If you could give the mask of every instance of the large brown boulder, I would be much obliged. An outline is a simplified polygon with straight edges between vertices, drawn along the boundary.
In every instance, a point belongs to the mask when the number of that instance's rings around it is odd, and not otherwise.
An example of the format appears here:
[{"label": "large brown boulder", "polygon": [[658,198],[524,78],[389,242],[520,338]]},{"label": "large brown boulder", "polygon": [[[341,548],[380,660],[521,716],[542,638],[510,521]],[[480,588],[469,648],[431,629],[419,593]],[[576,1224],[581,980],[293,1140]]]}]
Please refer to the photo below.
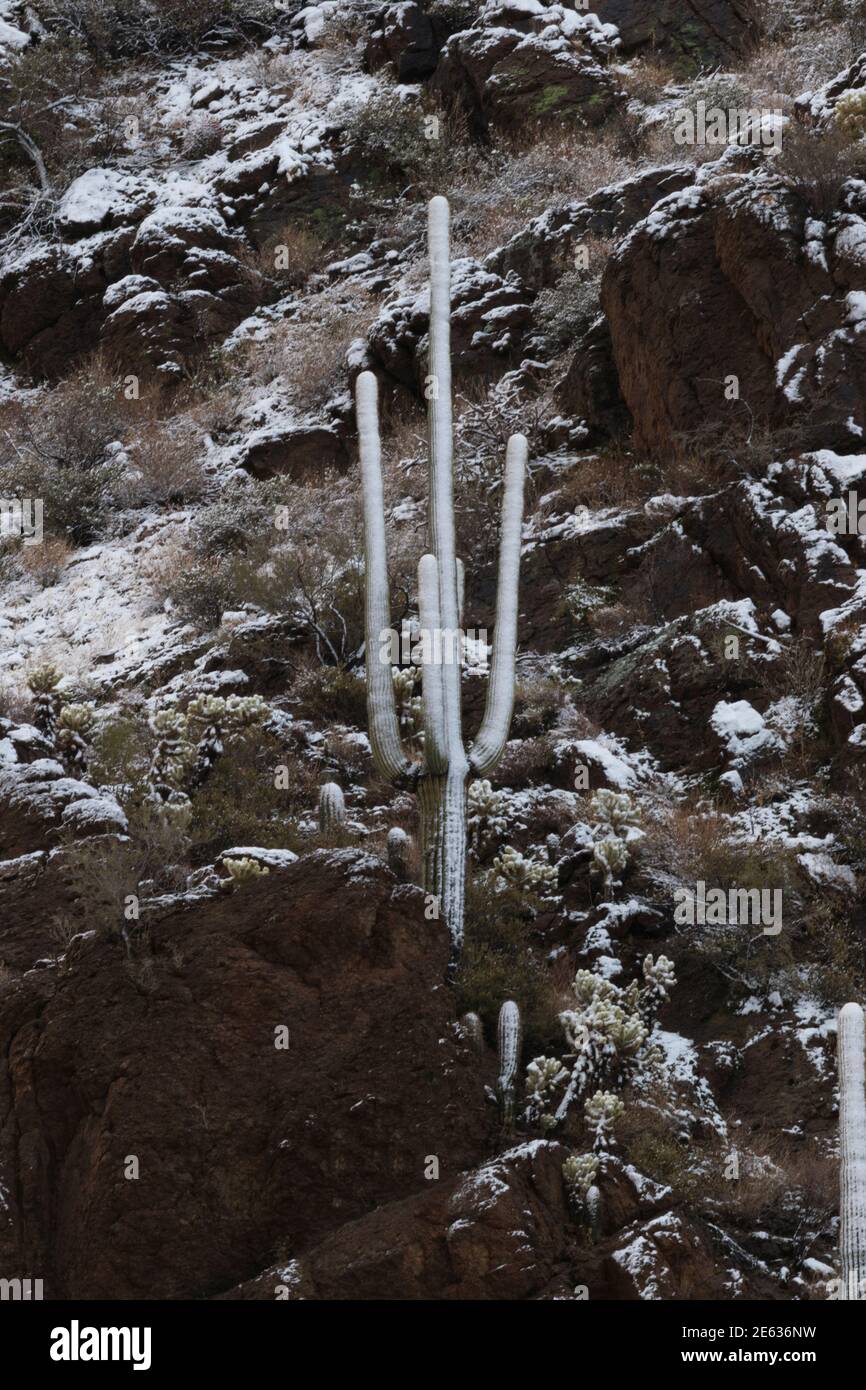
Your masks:
[{"label": "large brown boulder", "polygon": [[98,935],[74,941],[60,970],[45,970],[1,983],[0,1162],[10,1202],[0,1233],[0,1276],[43,1277],[47,1296],[58,1298],[179,1298],[217,1294],[265,1268],[283,1249],[302,1250],[382,1204],[428,1191],[424,1168],[435,1155],[445,1184],[485,1154],[496,1115],[483,1090],[492,1070],[453,1030],[451,994],[443,983],[450,947],[444,923],[426,921],[421,891],[397,884],[382,862],[355,850],[315,853],[230,895],[203,890],[156,903],[130,956],[118,941]]}]

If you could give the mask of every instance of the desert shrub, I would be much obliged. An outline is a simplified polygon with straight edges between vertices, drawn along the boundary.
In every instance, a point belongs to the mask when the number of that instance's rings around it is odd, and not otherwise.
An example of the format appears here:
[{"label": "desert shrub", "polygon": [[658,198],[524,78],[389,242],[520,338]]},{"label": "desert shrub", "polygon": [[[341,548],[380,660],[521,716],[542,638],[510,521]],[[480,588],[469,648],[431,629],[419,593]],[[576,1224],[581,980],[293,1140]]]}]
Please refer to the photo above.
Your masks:
[{"label": "desert shrub", "polygon": [[200,499],[204,485],[200,443],[192,431],[173,424],[150,420],[138,430],[127,449],[131,473],[123,490],[128,500],[137,505],[152,503],[173,503]]},{"label": "desert shrub", "polygon": [[472,150],[465,115],[455,107],[447,110],[425,97],[420,103],[414,95],[407,96],[404,89],[385,89],[354,108],[346,120],[344,130],[350,151],[371,182],[404,183],[409,179],[430,194],[438,192],[471,167],[478,157]]},{"label": "desert shrub", "polygon": [[304,223],[287,223],[283,228],[272,234],[262,246],[256,257],[257,269],[287,289],[300,288],[312,273],[323,266],[324,246],[321,235]]},{"label": "desert shrub", "polygon": [[117,442],[124,426],[115,385],[103,372],[88,366],[28,406],[9,413],[7,427],[0,442],[0,495],[10,497],[40,497],[44,504],[43,523],[46,531],[67,537],[78,544],[86,544],[111,529],[112,514],[121,489],[125,466]]},{"label": "desert shrub", "polygon": [[823,132],[809,131],[792,123],[785,131],[780,152],[775,167],[789,179],[817,216],[828,217],[837,211],[843,186],[850,177],[862,177],[866,167],[866,146],[852,139],[852,132],[842,126]]},{"label": "desert shrub", "polygon": [[366,692],[365,682],[352,672],[336,667],[311,667],[300,673],[292,688],[293,698],[298,701],[301,713],[315,722],[345,724],[352,727],[365,728],[367,721]]},{"label": "desert shrub", "polygon": [[265,338],[244,343],[232,358],[240,371],[249,375],[255,383],[268,385],[277,384],[285,389],[292,405],[303,411],[314,411],[326,405],[335,396],[346,391],[348,383],[347,353],[351,343],[366,332],[374,312],[367,290],[352,291],[350,295],[337,285],[302,303],[293,318],[280,320]]},{"label": "desert shrub", "polygon": [[42,588],[47,588],[56,584],[74,550],[64,538],[56,536],[47,536],[41,543],[31,546],[22,544],[17,553],[18,563],[23,571]]},{"label": "desert shrub", "polygon": [[48,30],[77,38],[99,59],[134,56],[149,53],[169,52],[196,47],[208,42],[224,43],[248,35],[266,36],[272,34],[278,19],[269,0],[144,0],[53,0],[36,0],[35,9]]},{"label": "desert shrub", "polygon": [[586,333],[599,311],[600,274],[591,274],[577,270],[565,271],[553,287],[541,291],[535,302],[535,316],[540,330],[558,350],[572,344]]},{"label": "desert shrub", "polygon": [[515,703],[511,732],[513,738],[533,737],[546,732],[555,725],[568,699],[567,691],[560,682],[545,677],[538,676],[518,682],[515,694]]},{"label": "desert shrub", "polygon": [[[240,737],[217,762],[208,780],[193,798],[190,838],[193,861],[199,864],[209,863],[221,851],[234,845],[298,849],[304,846],[293,825],[295,818],[308,813],[315,802],[317,780],[315,770],[289,755],[273,736],[258,730]],[[289,767],[289,788],[276,787],[276,768]]]},{"label": "desert shrub", "polygon": [[481,1017],[487,1039],[495,1046],[497,1018],[503,1001],[513,998],[519,1005],[523,1022],[526,1055],[531,1056],[559,1043],[561,1032],[558,1016],[558,1001],[562,983],[534,954],[528,942],[525,894],[510,890],[495,892],[490,884],[479,878],[467,885],[466,937],[456,980],[458,1014],[473,1010]]}]

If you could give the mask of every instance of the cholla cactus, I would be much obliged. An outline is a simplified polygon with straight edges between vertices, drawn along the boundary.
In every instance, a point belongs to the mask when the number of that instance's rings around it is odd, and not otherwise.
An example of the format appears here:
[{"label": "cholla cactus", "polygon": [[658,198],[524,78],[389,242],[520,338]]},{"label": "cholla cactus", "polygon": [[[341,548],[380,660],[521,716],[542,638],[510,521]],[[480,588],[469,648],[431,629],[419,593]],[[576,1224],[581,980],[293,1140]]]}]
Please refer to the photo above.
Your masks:
[{"label": "cholla cactus", "polygon": [[469,843],[476,859],[480,858],[484,849],[492,843],[497,842],[506,832],[507,822],[503,813],[505,798],[501,792],[494,789],[488,779],[479,779],[469,785],[467,799],[467,827],[469,835]]},{"label": "cholla cactus", "polygon": [[155,796],[162,801],[168,801],[172,794],[178,792],[192,753],[187,736],[187,719],[176,709],[164,709],[150,716],[149,725],[157,740],[152,756],[148,776],[148,782]]},{"label": "cholla cactus", "polygon": [[498,1035],[499,1069],[498,1088],[501,1101],[503,1124],[507,1131],[513,1125],[515,1082],[519,1065],[522,1042],[522,1028],[519,1008],[515,1001],[506,1001],[501,1008],[498,1021]]},{"label": "cholla cactus", "polygon": [[474,1012],[468,1012],[460,1019],[460,1025],[465,1035],[478,1051],[482,1051],[484,1043],[482,1022],[478,1014]]},{"label": "cholla cactus", "polygon": [[527,1068],[526,1079],[527,1107],[526,1118],[531,1122],[538,1122],[543,1130],[552,1129],[556,1123],[555,1117],[549,1111],[549,1104],[556,1089],[563,1082],[568,1080],[568,1073],[558,1059],[541,1056],[534,1059]]},{"label": "cholla cactus", "polygon": [[624,1112],[625,1107],[621,1099],[612,1092],[599,1090],[585,1102],[584,1112],[588,1123],[594,1134],[594,1151],[609,1149],[613,1133],[613,1128]]},{"label": "cholla cactus", "polygon": [[841,95],[836,103],[834,114],[834,123],[842,131],[854,139],[862,137],[866,132],[866,91],[860,89],[846,91]]},{"label": "cholla cactus", "polygon": [[214,765],[224,751],[224,740],[233,738],[248,728],[264,720],[269,712],[267,704],[259,695],[245,696],[232,695],[227,698],[209,695],[194,698],[189,704],[187,710],[187,720],[190,731],[201,731],[195,754],[195,760],[190,779],[191,790],[199,789],[212,773]]},{"label": "cholla cactus", "polygon": [[618,793],[608,789],[601,789],[595,792],[590,802],[590,815],[598,825],[610,828],[614,835],[623,836],[632,828],[638,826],[640,819],[640,810],[633,802],[628,793]]},{"label": "cholla cactus", "polygon": [[247,857],[240,859],[223,859],[223,865],[229,877],[221,881],[220,886],[223,891],[233,891],[269,873],[268,867],[262,865],[252,858]]},{"label": "cholla cactus", "polygon": [[62,698],[56,689],[61,679],[61,674],[53,665],[46,665],[33,670],[27,678],[27,685],[34,698],[34,707],[33,724],[48,738],[53,740],[56,733],[57,721],[62,703]]},{"label": "cholla cactus", "polygon": [[523,855],[512,847],[506,847],[498,857],[492,861],[491,870],[495,876],[519,891],[537,894],[542,897],[554,895],[558,883],[558,872],[555,866]]},{"label": "cholla cactus", "polygon": [[657,1054],[650,1040],[654,1012],[675,982],[673,968],[664,956],[645,971],[646,984],[641,988],[635,980],[624,990],[612,982],[585,970],[577,971],[572,987],[577,1007],[559,1014],[567,1043],[574,1060],[566,1074],[567,1084],[554,1114],[555,1124],[563,1122],[572,1104],[593,1087],[598,1091],[606,1084],[622,1087],[638,1069],[655,1062]]},{"label": "cholla cactus", "polygon": [[339,785],[333,782],[327,782],[320,787],[318,809],[320,832],[324,835],[330,835],[335,833],[345,824],[345,802],[343,792]]},{"label": "cholla cactus", "polygon": [[382,642],[391,631],[376,381],[372,372],[361,372],[356,383],[356,406],[364,496],[366,573],[366,675],[371,746],[381,775],[415,789],[419,797],[424,888],[439,900],[452,937],[454,966],[463,942],[466,858],[466,784],[471,776],[485,777],[501,758],[508,737],[514,697],[518,583],[527,443],[522,434],[511,437],[506,452],[496,618],[487,703],[479,734],[467,752],[461,730],[461,682],[460,649],[462,569],[456,557],[453,497],[453,430],[451,392],[449,207],[445,197],[434,197],[429,206],[430,302],[428,382],[430,462],[428,532],[430,552],[422,557],[418,570],[420,629],[441,636],[446,659],[424,664],[422,687],[424,761],[411,761],[401,743],[390,658],[382,660]]},{"label": "cholla cactus", "polygon": [[599,1167],[599,1158],[593,1153],[585,1153],[580,1155],[570,1155],[564,1162],[562,1166],[563,1177],[570,1195],[579,1203],[584,1202],[589,1191],[596,1181]]},{"label": "cholla cactus", "polygon": [[670,992],[676,982],[675,969],[673,963],[665,956],[661,954],[655,962],[650,953],[645,957],[642,970],[645,986],[640,995],[641,1009],[654,1013],[669,997]]},{"label": "cholla cactus", "polygon": [[839,1119],[840,1131],[840,1247],[841,1281],[840,1300],[863,1301],[866,1297],[866,1096],[864,1092],[864,1014],[859,1004],[851,1002],[843,1005],[838,1018]]},{"label": "cholla cactus", "polygon": [[420,688],[422,673],[420,667],[410,666],[401,668],[394,666],[391,670],[400,730],[408,745],[414,748],[423,748],[423,714]]},{"label": "cholla cactus", "polygon": [[92,732],[95,720],[95,708],[92,702],[64,705],[58,714],[56,740],[57,746],[68,768],[78,775],[86,773],[88,758],[88,737]]},{"label": "cholla cactus", "polygon": [[628,865],[628,851],[624,843],[618,837],[606,837],[596,843],[593,849],[593,857],[591,867],[592,872],[600,875],[606,888],[612,887],[619,883],[619,876]]},{"label": "cholla cactus", "polygon": [[411,837],[401,827],[393,827],[388,831],[387,842],[387,859],[389,867],[400,882],[407,882],[409,877],[409,867],[412,843]]}]

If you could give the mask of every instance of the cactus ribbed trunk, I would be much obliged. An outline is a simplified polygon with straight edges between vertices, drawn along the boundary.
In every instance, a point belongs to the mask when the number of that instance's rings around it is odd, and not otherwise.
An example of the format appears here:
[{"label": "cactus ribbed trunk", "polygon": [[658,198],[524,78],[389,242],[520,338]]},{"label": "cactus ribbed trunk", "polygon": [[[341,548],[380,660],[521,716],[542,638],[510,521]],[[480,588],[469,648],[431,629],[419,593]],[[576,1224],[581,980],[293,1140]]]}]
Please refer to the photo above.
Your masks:
[{"label": "cactus ribbed trunk", "polygon": [[848,1003],[840,1011],[838,1022],[838,1052],[840,1107],[840,1204],[841,1226],[840,1232],[841,1284],[840,1299],[862,1301],[866,1298],[866,1097],[864,1067],[864,1016],[862,1008],[857,1003]]},{"label": "cactus ribbed trunk", "polygon": [[437,776],[423,776],[417,787],[420,815],[424,890],[438,898],[451,931],[454,954],[458,955],[462,947],[465,899],[466,815],[466,773],[459,768]]}]

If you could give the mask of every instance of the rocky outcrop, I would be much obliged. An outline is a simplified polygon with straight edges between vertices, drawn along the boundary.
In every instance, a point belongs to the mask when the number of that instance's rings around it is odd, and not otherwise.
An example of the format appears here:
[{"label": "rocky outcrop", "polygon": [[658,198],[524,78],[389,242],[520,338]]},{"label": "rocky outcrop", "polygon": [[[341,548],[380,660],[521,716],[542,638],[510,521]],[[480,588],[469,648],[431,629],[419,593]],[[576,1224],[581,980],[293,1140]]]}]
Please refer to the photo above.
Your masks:
[{"label": "rocky outcrop", "polygon": [[593,15],[583,16],[561,5],[531,6],[505,3],[485,6],[475,25],[452,36],[444,46],[434,80],[445,101],[460,102],[476,132],[482,135],[491,129],[514,130],[546,123],[598,126],[613,112],[619,91],[602,63],[614,51],[615,35]]},{"label": "rocky outcrop", "polygon": [[365,46],[365,61],[371,72],[390,64],[398,81],[402,83],[418,82],[427,78],[434,72],[445,35],[445,25],[443,20],[427,14],[420,4],[404,0],[400,3],[384,6],[375,21],[376,25]]},{"label": "rocky outcrop", "polygon": [[617,25],[623,53],[629,54],[647,48],[661,52],[694,68],[718,64],[729,64],[752,48],[760,35],[759,10],[755,0],[595,0],[595,9],[602,20]]},{"label": "rocky outcrop", "polygon": [[120,943],[101,936],[77,939],[67,952],[62,972],[47,970],[2,983],[3,1061],[0,1084],[0,1164],[11,1205],[0,1235],[0,1273],[29,1270],[45,1280],[46,1298],[181,1298],[219,1293],[264,1268],[279,1249],[303,1250],[383,1203],[427,1191],[425,1165],[434,1154],[445,1184],[483,1155],[496,1117],[482,1086],[496,1067],[460,1040],[452,1028],[450,994],[442,986],[449,950],[445,926],[425,920],[423,894],[397,883],[379,860],[350,850],[316,853],[229,895],[202,891],[159,901],[141,919],[148,932],[128,958]]},{"label": "rocky outcrop", "polygon": [[606,267],[601,292],[622,393],[633,418],[637,445],[650,449],[670,448],[679,436],[710,429],[745,438],[755,423],[796,429],[801,447],[857,448],[866,428],[866,294],[866,202],[856,181],[840,189],[838,205],[830,215],[821,212],[808,188],[775,176],[769,167],[750,173],[731,171],[728,158],[706,168],[695,185],[662,199],[615,250]]}]

